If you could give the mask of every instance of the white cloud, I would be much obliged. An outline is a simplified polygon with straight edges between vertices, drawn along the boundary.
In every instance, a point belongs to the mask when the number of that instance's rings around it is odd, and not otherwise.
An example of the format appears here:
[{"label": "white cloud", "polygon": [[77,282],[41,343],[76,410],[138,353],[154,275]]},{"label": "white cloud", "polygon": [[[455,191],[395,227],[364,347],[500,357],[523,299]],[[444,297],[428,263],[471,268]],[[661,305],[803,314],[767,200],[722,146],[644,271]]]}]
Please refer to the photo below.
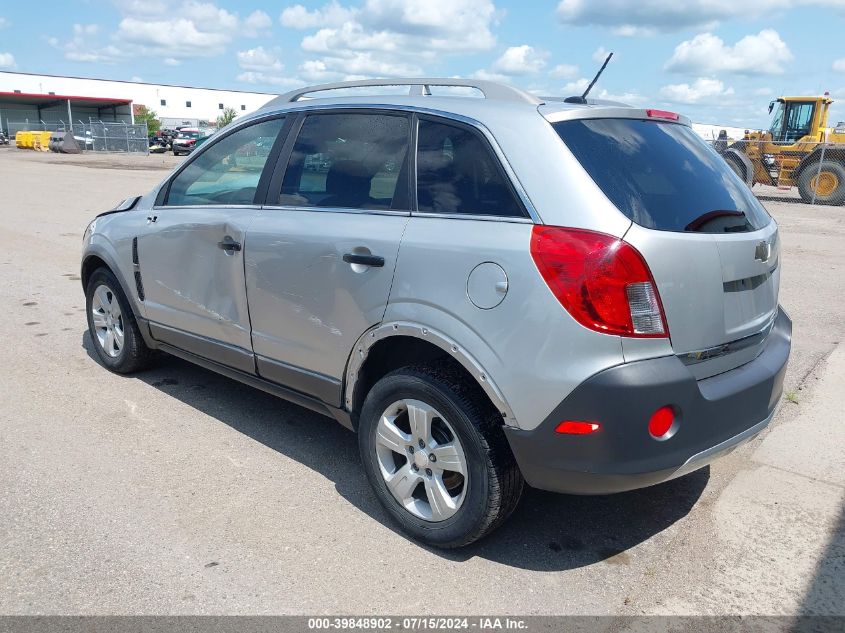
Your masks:
[{"label": "white cloud", "polygon": [[16,64],[14,56],[10,53],[0,53],[0,68],[15,68]]},{"label": "white cloud", "polygon": [[198,31],[223,32],[238,28],[239,24],[238,16],[209,2],[202,2],[195,0],[184,0],[178,10],[178,15],[193,22]]},{"label": "white cloud", "polygon": [[832,65],[833,69],[834,70],[838,72],[845,72],[845,58],[841,58],[834,61],[833,66]]},{"label": "white cloud", "polygon": [[298,4],[284,9],[280,16],[280,23],[288,28],[301,29],[307,29],[321,27],[338,27],[353,18],[356,10],[341,6],[338,2],[334,1],[321,8],[310,12],[303,6]]},{"label": "white cloud", "polygon": [[658,30],[652,27],[640,26],[636,26],[628,24],[625,24],[612,28],[611,32],[615,35],[622,37],[649,37],[654,36]]},{"label": "white cloud", "polygon": [[0,16],[0,29],[8,28],[11,24],[9,20],[4,17]]},{"label": "white cloud", "polygon": [[99,26],[96,24],[73,24],[73,31],[75,36],[91,36],[96,35],[99,31]]},{"label": "white cloud", "polygon": [[301,75],[309,82],[315,82],[317,83],[335,80],[342,74],[332,69],[322,60],[307,60],[300,67]]},{"label": "white cloud", "polygon": [[123,14],[143,15],[152,16],[160,16],[166,14],[168,7],[168,3],[163,0],[113,0],[113,2]]},{"label": "white cloud", "polygon": [[619,94],[611,93],[603,88],[595,97],[601,99],[615,101],[625,103],[629,105],[635,105],[640,104],[646,101],[646,98],[638,93],[633,91],[629,91]]},{"label": "white cloud", "polygon": [[118,26],[117,36],[122,44],[136,45],[139,50],[151,55],[165,54],[170,57],[181,58],[211,57],[222,53],[231,39],[231,34],[225,30],[201,30],[196,22],[185,18],[181,18],[164,21],[152,21],[131,17],[123,19]]},{"label": "white cloud", "polygon": [[697,35],[691,40],[684,41],[676,47],[672,56],[665,65],[665,70],[693,74],[714,74],[722,72],[742,74],[780,74],[784,72],[783,65],[793,59],[792,53],[776,31],[767,29],[755,35],[747,35],[732,46],[726,45],[722,39],[710,33],[704,33]]},{"label": "white cloud", "polygon": [[302,86],[303,82],[297,78],[287,77],[271,74],[251,71],[247,71],[236,76],[237,81],[250,84],[254,84],[273,85],[287,90]]},{"label": "white cloud", "polygon": [[561,94],[565,96],[580,96],[587,88],[590,82],[590,80],[586,78],[580,78],[580,79],[568,82],[561,88]]},{"label": "white cloud", "polygon": [[493,63],[492,68],[494,71],[507,75],[520,75],[537,74],[544,68],[549,53],[539,50],[529,45],[522,45],[507,48],[503,54]]},{"label": "white cloud", "polygon": [[721,97],[733,94],[733,88],[726,88],[721,80],[710,78],[698,78],[691,84],[687,83],[673,84],[665,86],[661,89],[661,93],[664,97],[673,102],[687,104],[692,104],[717,97]]},{"label": "white cloud", "polygon": [[246,34],[250,36],[256,36],[266,32],[272,27],[273,22],[270,16],[262,10],[256,10],[244,19],[243,24],[243,29]]},{"label": "white cloud", "polygon": [[485,81],[492,81],[502,83],[509,83],[512,78],[504,74],[482,69],[480,69],[470,74],[470,78]]},{"label": "white cloud", "polygon": [[566,64],[558,64],[550,70],[549,75],[554,78],[572,78],[578,74],[578,66]]},{"label": "white cloud", "polygon": [[562,22],[582,26],[592,25],[612,28],[616,34],[629,36],[651,34],[657,31],[671,31],[689,27],[709,26],[718,21],[733,19],[747,20],[751,18],[770,16],[776,12],[800,6],[819,9],[845,9],[844,0],[745,0],[741,2],[734,0],[687,0],[683,3],[676,0],[606,0],[599,2],[592,0],[561,0],[557,7],[557,16]]},{"label": "white cloud", "polygon": [[413,63],[397,59],[392,60],[371,52],[348,52],[341,57],[328,56],[320,60],[307,60],[299,67],[303,75],[310,80],[315,80],[319,75],[319,80],[342,80],[369,77],[387,77],[418,76],[424,74],[421,67]]},{"label": "white cloud", "polygon": [[592,57],[593,61],[599,63],[603,63],[607,57],[610,52],[602,46],[601,46],[593,53]]},{"label": "white cloud", "polygon": [[252,49],[237,52],[236,57],[239,67],[244,71],[235,78],[242,83],[273,85],[287,89],[306,83],[297,78],[284,73],[284,66],[278,57],[277,52],[271,51],[260,46]]},{"label": "white cloud", "polygon": [[139,76],[135,75],[130,78],[130,82],[143,83],[143,78]]},{"label": "white cloud", "polygon": [[423,38],[431,38],[435,48],[446,50],[456,49],[469,50],[486,50],[495,46],[495,38],[489,29],[496,17],[496,8],[491,0],[367,0],[359,17],[362,23],[376,29],[381,29]]},{"label": "white cloud", "polygon": [[[589,94],[587,99],[600,99],[621,102],[634,105],[645,101],[645,97],[634,91],[627,91],[620,93],[612,93],[606,89],[600,89],[595,85]],[[582,77],[564,84],[557,94],[565,97],[574,96],[581,96],[589,85],[591,79]]]},{"label": "white cloud", "polygon": [[[281,12],[280,21],[284,26],[307,31],[301,42],[301,49],[309,55],[299,68],[301,76],[310,81],[327,81],[341,79],[379,76],[424,75],[424,64],[438,61],[445,55],[482,51],[494,47],[496,39],[492,31],[498,15],[492,0],[364,0],[360,7],[343,4],[334,0],[321,8],[310,10],[301,5],[294,5]],[[529,69],[537,66],[537,56],[526,59]]]},{"label": "white cloud", "polygon": [[130,60],[139,56],[158,58],[168,65],[177,65],[186,59],[210,57],[222,54],[237,35],[256,36],[263,33],[272,26],[272,20],[265,12],[256,10],[244,18],[211,2],[196,0],[178,0],[174,2],[159,0],[113,0],[121,15],[117,28],[105,43],[98,39],[99,29],[96,25],[74,25],[72,39],[64,41],[54,37],[47,38],[50,44],[63,52],[66,58],[76,61],[107,63]]},{"label": "white cloud", "polygon": [[248,71],[271,72],[278,72],[283,69],[283,65],[276,55],[260,46],[252,49],[237,52],[236,57],[239,67]]}]

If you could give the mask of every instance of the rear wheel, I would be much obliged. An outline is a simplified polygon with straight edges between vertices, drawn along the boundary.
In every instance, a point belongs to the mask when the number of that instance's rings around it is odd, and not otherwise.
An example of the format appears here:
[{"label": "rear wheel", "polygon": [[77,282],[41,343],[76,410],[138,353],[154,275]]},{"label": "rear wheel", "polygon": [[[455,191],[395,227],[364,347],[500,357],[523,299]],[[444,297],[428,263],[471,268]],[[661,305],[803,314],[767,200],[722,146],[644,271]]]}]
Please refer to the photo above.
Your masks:
[{"label": "rear wheel", "polygon": [[406,367],[388,374],[375,385],[367,396],[361,413],[359,427],[359,446],[365,471],[378,499],[404,531],[420,541],[444,548],[461,547],[481,538],[502,523],[517,506],[523,487],[523,480],[503,432],[501,416],[454,368],[443,365]]},{"label": "rear wheel", "polygon": [[801,197],[805,202],[812,202],[814,198],[817,203],[829,205],[845,205],[845,164],[829,161],[818,163],[812,164],[803,169],[798,180],[798,186]]}]

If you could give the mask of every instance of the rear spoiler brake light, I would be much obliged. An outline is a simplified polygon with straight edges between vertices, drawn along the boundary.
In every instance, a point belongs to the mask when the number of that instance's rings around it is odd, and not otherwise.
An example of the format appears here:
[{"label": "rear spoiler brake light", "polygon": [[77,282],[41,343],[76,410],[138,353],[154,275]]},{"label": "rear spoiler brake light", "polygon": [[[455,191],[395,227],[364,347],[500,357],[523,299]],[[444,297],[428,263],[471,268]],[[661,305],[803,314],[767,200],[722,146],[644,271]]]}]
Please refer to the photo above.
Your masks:
[{"label": "rear spoiler brake light", "polygon": [[675,121],[679,121],[680,115],[674,112],[656,109],[646,109],[646,113],[649,118],[658,118]]}]

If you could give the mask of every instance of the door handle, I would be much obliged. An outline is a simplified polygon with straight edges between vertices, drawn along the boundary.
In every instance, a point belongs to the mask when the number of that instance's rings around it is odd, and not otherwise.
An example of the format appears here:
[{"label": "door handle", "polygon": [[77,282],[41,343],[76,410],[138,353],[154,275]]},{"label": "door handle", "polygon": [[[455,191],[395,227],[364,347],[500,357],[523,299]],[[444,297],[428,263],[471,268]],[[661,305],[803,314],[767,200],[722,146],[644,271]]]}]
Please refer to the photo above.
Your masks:
[{"label": "door handle", "polygon": [[156,222],[157,220],[157,215],[150,215],[146,217],[147,223],[147,224],[151,224]]},{"label": "door handle", "polygon": [[373,267],[383,267],[385,263],[384,257],[368,254],[347,253],[343,255],[343,261],[347,263],[363,265]]},{"label": "door handle", "polygon": [[229,236],[226,236],[222,241],[218,242],[218,247],[224,250],[230,252],[236,252],[241,251],[241,244]]}]

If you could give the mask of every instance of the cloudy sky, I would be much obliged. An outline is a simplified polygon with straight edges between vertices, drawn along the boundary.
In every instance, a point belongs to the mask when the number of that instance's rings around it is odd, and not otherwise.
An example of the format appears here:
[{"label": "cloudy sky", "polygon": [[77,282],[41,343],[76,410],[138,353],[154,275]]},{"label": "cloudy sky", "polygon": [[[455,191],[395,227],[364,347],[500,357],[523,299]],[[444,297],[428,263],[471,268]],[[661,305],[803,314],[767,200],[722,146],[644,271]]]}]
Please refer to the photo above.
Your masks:
[{"label": "cloudy sky", "polygon": [[21,2],[0,4],[0,70],[58,74],[275,92],[306,84],[372,76],[468,76],[505,81],[542,94],[579,94],[609,50],[615,58],[592,94],[636,104],[666,107],[687,113],[696,121],[742,126],[764,126],[768,101],[781,94],[815,94],[827,91],[840,100],[832,116],[845,120],[845,0],[344,0],[291,2],[262,0],[63,0],[37,16],[40,38],[34,38],[32,6]]}]

